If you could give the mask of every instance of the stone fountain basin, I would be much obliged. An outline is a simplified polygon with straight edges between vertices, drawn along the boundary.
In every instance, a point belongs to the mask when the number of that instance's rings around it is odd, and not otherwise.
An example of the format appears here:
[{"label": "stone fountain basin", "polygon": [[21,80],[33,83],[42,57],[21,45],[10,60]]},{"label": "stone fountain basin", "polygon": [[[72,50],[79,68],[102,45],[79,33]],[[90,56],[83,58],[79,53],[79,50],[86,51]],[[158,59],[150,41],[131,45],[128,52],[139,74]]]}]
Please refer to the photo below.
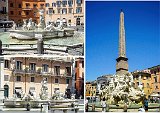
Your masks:
[{"label": "stone fountain basin", "polygon": [[75,102],[78,102],[78,100],[67,99],[65,100],[32,100],[28,101],[22,100],[5,100],[4,102],[4,106],[6,106],[6,108],[22,108],[26,107],[27,103],[31,103],[30,104],[32,108],[37,108],[41,107],[41,104],[46,104],[50,103],[51,105],[51,107],[53,107],[57,105],[65,104],[70,105]]},{"label": "stone fountain basin", "polygon": [[26,40],[30,39],[29,40],[33,39],[37,39],[39,38],[34,36],[37,34],[41,34],[43,37],[43,38],[47,39],[54,38],[64,37],[73,36],[74,34],[74,29],[64,28],[66,29],[60,30],[49,31],[43,30],[27,30],[29,31],[25,30],[27,31],[19,30],[12,30],[8,31],[10,32],[10,37],[13,38],[14,38],[22,40]]}]

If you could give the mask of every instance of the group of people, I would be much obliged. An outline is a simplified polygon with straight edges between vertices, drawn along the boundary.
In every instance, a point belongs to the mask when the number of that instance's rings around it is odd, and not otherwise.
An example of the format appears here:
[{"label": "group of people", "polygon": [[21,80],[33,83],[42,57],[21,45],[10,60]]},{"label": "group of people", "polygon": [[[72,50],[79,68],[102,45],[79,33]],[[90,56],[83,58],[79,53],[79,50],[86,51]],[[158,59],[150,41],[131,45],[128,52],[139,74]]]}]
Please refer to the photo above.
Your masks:
[{"label": "group of people", "polygon": [[[138,111],[141,112],[148,112],[148,99],[145,97],[142,103],[144,105],[140,108],[139,109]],[[107,103],[105,98],[104,97],[101,101],[102,113],[105,113],[107,110]],[[89,110],[88,100],[89,99],[86,99],[85,104],[85,111],[88,112],[89,111],[88,108]],[[126,112],[127,112],[127,106],[125,103],[123,111]]]}]

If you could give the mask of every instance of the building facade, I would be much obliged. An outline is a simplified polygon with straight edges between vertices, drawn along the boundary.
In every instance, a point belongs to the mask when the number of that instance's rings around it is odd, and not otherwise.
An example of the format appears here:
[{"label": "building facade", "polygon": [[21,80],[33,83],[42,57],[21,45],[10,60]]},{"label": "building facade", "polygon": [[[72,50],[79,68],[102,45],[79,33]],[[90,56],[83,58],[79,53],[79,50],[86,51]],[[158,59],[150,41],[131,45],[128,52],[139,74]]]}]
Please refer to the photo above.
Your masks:
[{"label": "building facade", "polygon": [[81,97],[79,96],[84,97],[84,59],[82,58],[77,58],[75,62],[75,83],[76,93],[78,97]]},{"label": "building facade", "polygon": [[72,83],[72,70],[71,72],[72,67],[72,63],[70,58],[61,59],[59,58],[47,58],[21,57],[18,57],[14,58],[5,58],[4,61],[4,81],[2,85],[4,88],[4,96],[9,98],[13,96],[15,94],[22,92],[26,94],[28,94],[31,92],[35,92],[38,98],[41,91],[42,84],[41,83],[44,78],[47,80],[48,94],[49,97],[51,97],[57,90],[62,93],[67,95],[68,97],[71,93]]},{"label": "building facade", "polygon": [[45,0],[8,0],[8,12],[9,20],[15,21],[14,22],[18,25],[22,25],[23,23],[23,19],[29,20],[27,19],[32,18],[32,21],[36,22],[34,23],[39,23],[39,10],[43,9],[44,11],[45,9]]},{"label": "building facade", "polygon": [[73,26],[82,25],[84,24],[84,0],[46,0],[46,17],[45,15],[46,22],[50,21],[59,22],[57,21],[61,20],[69,26]]},{"label": "building facade", "polygon": [[150,68],[147,68],[150,70],[151,76],[152,80],[151,78],[152,82],[152,93],[159,94],[160,94],[160,65],[156,65],[158,66],[154,66]]},{"label": "building facade", "polygon": [[147,97],[150,95],[151,95],[152,91],[152,81],[151,74],[147,72],[143,71],[137,71],[132,73],[134,81],[134,87],[136,88],[140,88],[140,85],[144,86],[142,88]]},{"label": "building facade", "polygon": [[0,0],[0,21],[4,21],[8,20],[8,0]]},{"label": "building facade", "polygon": [[96,81],[92,81],[94,82],[86,82],[86,87],[85,85],[86,91],[86,95],[85,93],[86,97],[96,97]]},{"label": "building facade", "polygon": [[97,78],[97,85],[96,94],[99,95],[100,87],[102,87],[104,84],[104,86],[109,85],[109,83],[113,77],[114,76],[110,74],[108,75],[104,75]]}]

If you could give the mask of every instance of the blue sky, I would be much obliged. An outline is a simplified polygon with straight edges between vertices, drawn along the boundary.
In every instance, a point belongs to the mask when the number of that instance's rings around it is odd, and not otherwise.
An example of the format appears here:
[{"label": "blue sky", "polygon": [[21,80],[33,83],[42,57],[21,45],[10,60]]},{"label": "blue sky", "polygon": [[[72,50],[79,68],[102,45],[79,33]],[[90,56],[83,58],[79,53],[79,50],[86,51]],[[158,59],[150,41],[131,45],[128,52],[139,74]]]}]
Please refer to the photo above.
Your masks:
[{"label": "blue sky", "polygon": [[126,39],[126,55],[129,60],[129,71],[131,72],[138,69],[139,70],[145,69],[160,64],[160,27],[159,29],[160,23],[160,2],[91,2],[87,1],[86,4],[86,81],[95,80],[99,76],[107,74],[115,74],[116,60],[118,56],[118,49],[119,27],[119,22],[120,10],[123,9],[124,15]]}]

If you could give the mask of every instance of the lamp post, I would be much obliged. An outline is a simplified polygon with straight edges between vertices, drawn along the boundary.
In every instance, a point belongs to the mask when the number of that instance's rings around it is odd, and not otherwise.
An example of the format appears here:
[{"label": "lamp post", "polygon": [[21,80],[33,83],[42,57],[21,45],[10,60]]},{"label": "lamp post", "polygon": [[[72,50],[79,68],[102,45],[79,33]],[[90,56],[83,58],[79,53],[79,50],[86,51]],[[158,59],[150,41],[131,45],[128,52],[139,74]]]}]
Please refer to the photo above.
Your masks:
[{"label": "lamp post", "polygon": [[13,94],[15,97],[15,71],[16,66],[15,62],[16,64],[15,59],[13,59],[13,68],[12,72],[13,76]]},{"label": "lamp post", "polygon": [[72,85],[71,92],[73,96],[75,93],[75,59],[73,58],[71,59],[72,65]]},{"label": "lamp post", "polygon": [[4,32],[6,32],[6,28],[5,23],[3,24]]}]

